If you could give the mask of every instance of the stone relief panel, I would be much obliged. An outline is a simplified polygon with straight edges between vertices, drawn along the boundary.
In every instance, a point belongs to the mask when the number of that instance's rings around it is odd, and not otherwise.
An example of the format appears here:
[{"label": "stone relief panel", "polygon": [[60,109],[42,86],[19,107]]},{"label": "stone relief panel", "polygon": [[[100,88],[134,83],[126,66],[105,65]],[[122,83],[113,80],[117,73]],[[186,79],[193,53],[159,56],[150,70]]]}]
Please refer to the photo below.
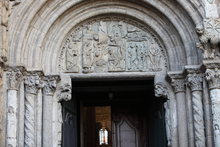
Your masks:
[{"label": "stone relief panel", "polygon": [[82,73],[105,72],[155,72],[163,70],[166,68],[166,56],[163,47],[161,43],[149,29],[145,26],[135,21],[123,18],[117,17],[102,17],[91,20],[79,25],[75,28],[73,30],[64,42],[61,51],[59,59],[59,69],[64,72]]}]

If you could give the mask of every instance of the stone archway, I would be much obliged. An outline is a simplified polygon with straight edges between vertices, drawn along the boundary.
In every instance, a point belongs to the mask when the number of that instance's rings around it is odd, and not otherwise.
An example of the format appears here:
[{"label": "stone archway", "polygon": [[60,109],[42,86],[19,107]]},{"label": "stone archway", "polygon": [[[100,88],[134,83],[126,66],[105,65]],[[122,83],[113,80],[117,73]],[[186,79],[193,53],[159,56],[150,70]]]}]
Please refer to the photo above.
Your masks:
[{"label": "stone archway", "polygon": [[[177,147],[200,146],[207,146],[212,147],[213,143],[212,139],[213,135],[211,127],[210,104],[207,82],[203,79],[204,71],[200,66],[202,59],[202,54],[196,47],[196,43],[199,39],[196,32],[196,25],[202,24],[202,20],[205,16],[203,9],[193,2],[149,0],[137,1],[130,0],[126,1],[117,0],[105,1],[100,0],[92,1],[75,1],[71,0],[63,1],[36,1],[21,2],[13,1],[12,5],[14,9],[10,17],[10,22],[8,35],[6,23],[3,24],[3,30],[10,38],[8,50],[9,56],[9,62],[3,79],[8,82],[4,89],[4,94],[7,99],[2,99],[2,109],[4,110],[3,121],[9,124],[1,134],[7,134],[6,136],[2,135],[2,146],[8,145],[33,146],[60,146],[61,138],[61,128],[62,122],[60,101],[71,99],[71,78],[123,78],[154,77],[157,96],[168,97],[169,101],[165,106],[167,110],[166,118],[169,146]],[[204,32],[198,27],[201,43],[200,48],[205,47],[204,51],[208,60],[216,55],[208,47],[216,47],[215,41],[209,38],[210,32]],[[206,72],[212,89],[218,87],[212,76],[217,77],[217,71],[213,69],[212,60],[207,67],[211,69]],[[206,45],[206,40],[210,40],[211,45]],[[213,91],[212,98],[217,95]],[[4,11],[10,10],[6,7]],[[208,24],[207,29],[211,30]],[[218,137],[218,128],[216,131]]]}]

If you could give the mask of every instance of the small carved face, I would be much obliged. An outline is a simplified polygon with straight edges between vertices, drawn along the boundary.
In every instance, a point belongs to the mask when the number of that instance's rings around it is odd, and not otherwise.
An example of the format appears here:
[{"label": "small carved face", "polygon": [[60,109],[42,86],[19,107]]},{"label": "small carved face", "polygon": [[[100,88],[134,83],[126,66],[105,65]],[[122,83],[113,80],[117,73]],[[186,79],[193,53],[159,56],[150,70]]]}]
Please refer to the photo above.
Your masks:
[{"label": "small carved face", "polygon": [[204,30],[202,26],[197,26],[196,29],[197,33],[201,35],[202,34],[204,33]]}]

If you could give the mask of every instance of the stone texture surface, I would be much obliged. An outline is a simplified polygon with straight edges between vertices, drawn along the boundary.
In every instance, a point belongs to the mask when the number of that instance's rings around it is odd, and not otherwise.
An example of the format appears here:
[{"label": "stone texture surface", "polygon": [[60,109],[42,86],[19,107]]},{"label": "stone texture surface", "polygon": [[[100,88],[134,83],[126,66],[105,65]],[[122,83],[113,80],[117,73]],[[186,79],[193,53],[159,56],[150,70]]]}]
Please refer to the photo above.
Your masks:
[{"label": "stone texture surface", "polygon": [[[214,147],[212,139],[215,135],[215,147],[220,146],[219,138],[218,102],[219,98],[219,48],[220,34],[219,27],[220,5],[219,0],[178,0],[174,1],[148,0],[137,1],[103,0],[86,1],[80,0],[55,0],[51,1],[45,0],[0,0],[0,108],[0,147],[6,147],[7,138],[13,139],[11,146],[42,146],[41,142],[45,139],[42,135],[42,125],[49,126],[48,130],[53,134],[48,144],[55,147],[61,146],[62,127],[62,109],[60,101],[71,99],[71,79],[127,79],[125,80],[153,78],[160,83],[166,85],[165,91],[161,85],[157,86],[157,96],[167,97],[169,99],[164,106],[166,110],[166,125],[168,146],[177,147],[181,146],[186,147],[191,145],[204,146],[204,136],[200,134],[202,127],[194,125],[195,135],[189,131],[193,126],[187,127],[187,121],[199,122],[205,113],[205,138],[207,147]],[[206,70],[206,79],[209,86],[193,85],[199,81],[190,80],[191,88],[185,91],[186,74],[175,78],[175,81],[166,80],[165,76],[168,71],[182,71],[186,65],[198,65],[204,63]],[[27,69],[22,74],[27,78],[29,73],[37,74],[36,70],[42,71],[41,78],[53,75],[65,76],[68,80],[62,77],[60,82],[56,83],[49,80],[45,83],[35,79],[36,75],[28,79],[19,81],[19,73],[7,80],[4,71],[11,72],[8,67],[21,66]],[[7,112],[12,105],[19,109],[15,117]],[[11,131],[7,131],[12,122],[14,123],[19,119],[19,125],[10,127]],[[51,115],[49,124],[42,123],[49,119],[46,115]],[[187,106],[185,102],[189,94],[193,101],[187,100]],[[54,106],[45,109],[47,103]],[[210,111],[210,105],[212,105],[213,119]],[[163,78],[157,78],[156,74],[163,75]],[[190,111],[189,107],[199,111]],[[193,121],[189,116],[195,116]],[[212,119],[214,124],[211,129]],[[60,87],[55,89],[56,84]],[[51,113],[46,114],[50,109]],[[204,113],[199,110],[204,109]],[[14,80],[18,82],[10,82]]]}]

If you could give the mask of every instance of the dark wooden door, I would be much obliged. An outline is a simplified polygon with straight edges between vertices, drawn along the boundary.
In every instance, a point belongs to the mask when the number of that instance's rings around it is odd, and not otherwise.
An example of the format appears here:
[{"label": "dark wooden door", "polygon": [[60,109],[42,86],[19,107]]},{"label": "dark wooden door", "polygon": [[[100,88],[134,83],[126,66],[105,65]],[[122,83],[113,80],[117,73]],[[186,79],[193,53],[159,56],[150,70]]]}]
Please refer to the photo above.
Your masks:
[{"label": "dark wooden door", "polygon": [[138,105],[132,104],[123,104],[125,105],[119,104],[121,105],[116,105],[112,107],[112,125],[113,147],[148,147],[148,143],[147,124],[146,117],[147,119],[147,114],[144,108]]}]

